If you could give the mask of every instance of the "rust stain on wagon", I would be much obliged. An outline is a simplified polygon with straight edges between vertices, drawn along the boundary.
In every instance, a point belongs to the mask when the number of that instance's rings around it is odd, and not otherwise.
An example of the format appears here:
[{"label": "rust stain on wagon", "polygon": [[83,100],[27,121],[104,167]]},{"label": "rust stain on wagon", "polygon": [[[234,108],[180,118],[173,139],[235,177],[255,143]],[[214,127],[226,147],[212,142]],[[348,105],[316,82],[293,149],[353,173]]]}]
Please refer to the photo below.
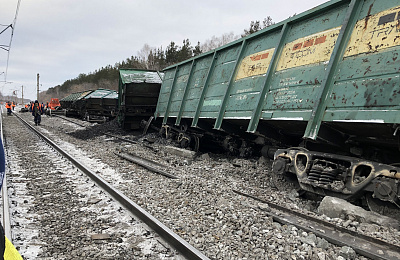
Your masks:
[{"label": "rust stain on wagon", "polygon": [[368,66],[365,71],[364,74],[365,75],[370,72],[372,72],[371,67],[372,66]]},{"label": "rust stain on wagon", "polygon": [[366,30],[368,26],[368,22],[371,15],[369,14],[371,14],[371,10],[373,6],[373,4],[371,4],[369,8],[369,10],[365,19],[364,28],[364,30]]}]

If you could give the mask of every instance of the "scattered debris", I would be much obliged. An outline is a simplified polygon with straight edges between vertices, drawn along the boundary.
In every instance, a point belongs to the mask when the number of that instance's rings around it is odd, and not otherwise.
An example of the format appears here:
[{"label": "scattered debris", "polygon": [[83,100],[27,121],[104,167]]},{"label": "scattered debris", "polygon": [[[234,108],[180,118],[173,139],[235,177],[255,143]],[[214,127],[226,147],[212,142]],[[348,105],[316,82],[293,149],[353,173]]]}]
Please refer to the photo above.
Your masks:
[{"label": "scattered debris", "polygon": [[192,159],[196,156],[196,152],[184,149],[171,146],[166,146],[165,149],[168,152],[175,155],[187,158]]},{"label": "scattered debris", "polygon": [[331,218],[340,218],[346,220],[356,220],[357,222],[364,223],[362,222],[370,223],[397,228],[399,227],[399,223],[397,220],[384,216],[378,214],[374,212],[368,211],[360,207],[354,205],[350,203],[345,200],[338,198],[326,196],[322,201],[318,208],[318,212],[327,216]]}]

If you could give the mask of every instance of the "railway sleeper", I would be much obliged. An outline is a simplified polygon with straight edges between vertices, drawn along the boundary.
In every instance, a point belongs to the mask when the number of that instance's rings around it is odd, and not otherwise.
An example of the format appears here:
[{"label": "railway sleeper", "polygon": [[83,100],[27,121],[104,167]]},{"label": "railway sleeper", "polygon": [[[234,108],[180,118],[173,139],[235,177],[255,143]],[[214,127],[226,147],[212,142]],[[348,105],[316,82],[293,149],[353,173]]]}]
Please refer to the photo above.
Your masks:
[{"label": "railway sleeper", "polygon": [[374,200],[378,199],[382,205],[386,202],[400,210],[400,168],[398,167],[352,157],[320,152],[315,152],[293,148],[294,149],[278,149],[275,153],[273,165],[272,169],[275,174],[294,174],[297,178],[298,183],[301,189],[313,193],[325,196],[334,196],[345,199],[349,201],[355,201],[366,196],[370,196]]}]

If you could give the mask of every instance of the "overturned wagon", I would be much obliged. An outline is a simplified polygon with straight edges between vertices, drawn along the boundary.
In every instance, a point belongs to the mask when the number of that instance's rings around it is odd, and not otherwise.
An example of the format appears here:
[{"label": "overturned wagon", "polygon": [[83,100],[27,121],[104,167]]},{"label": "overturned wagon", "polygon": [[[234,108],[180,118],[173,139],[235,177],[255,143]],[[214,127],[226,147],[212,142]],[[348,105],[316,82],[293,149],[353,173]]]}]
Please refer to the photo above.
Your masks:
[{"label": "overturned wagon", "polygon": [[163,74],[155,71],[131,69],[122,69],[118,72],[120,73],[119,82],[119,112],[118,119],[123,128],[128,129],[138,129],[142,120],[146,120],[154,114],[161,85]]},{"label": "overturned wagon", "polygon": [[117,106],[118,95],[117,91],[106,89],[99,89],[95,90],[92,90],[74,93],[60,100],[61,106],[66,109],[66,116],[76,116],[88,121],[104,121],[109,119],[115,117]]},{"label": "overturned wagon", "polygon": [[92,91],[81,91],[83,92],[79,92],[73,93],[65,97],[60,100],[59,101],[63,109],[69,110],[71,114],[72,113],[74,112],[72,106],[73,103],[77,100],[85,96],[91,92]]},{"label": "overturned wagon", "polygon": [[400,48],[400,5],[398,1],[351,0],[333,0],[246,37],[212,51],[170,67],[166,68],[155,115],[164,124],[163,131],[170,134],[174,130],[185,144],[189,138],[201,138],[197,134],[200,129],[213,134],[217,129],[226,136],[220,142],[227,150],[241,152],[251,150],[251,141],[265,144],[263,151],[271,151],[268,147],[283,147],[275,153],[275,171],[282,174],[291,173],[297,175],[301,188],[324,195],[328,192],[354,201],[364,195],[400,205],[400,169],[398,165],[400,154],[399,138],[400,108],[400,64],[398,60]]}]

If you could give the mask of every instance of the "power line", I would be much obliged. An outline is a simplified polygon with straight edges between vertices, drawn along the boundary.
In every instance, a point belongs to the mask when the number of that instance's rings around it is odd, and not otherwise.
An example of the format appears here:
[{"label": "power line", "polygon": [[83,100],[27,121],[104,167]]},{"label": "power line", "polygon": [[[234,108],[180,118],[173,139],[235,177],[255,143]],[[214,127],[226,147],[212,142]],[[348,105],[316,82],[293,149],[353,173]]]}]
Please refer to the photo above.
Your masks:
[{"label": "power line", "polygon": [[[0,26],[2,26],[7,27],[3,29],[0,33],[1,34],[10,28],[12,28],[12,24],[8,25],[4,25],[0,24]],[[9,47],[10,47],[9,45],[5,45],[1,44],[0,47],[0,49],[4,50],[8,52],[9,52]],[[1,72],[0,75],[5,74],[5,72]]]},{"label": "power line", "polygon": [[7,30],[8,28],[12,28],[12,24],[8,25],[5,29],[3,29],[0,33],[1,34]]},{"label": "power line", "polygon": [[[15,16],[13,21],[12,25],[10,25],[12,30],[11,33],[10,41],[8,47],[8,52],[6,65],[5,76],[5,81],[7,81],[7,76],[9,60],[11,46],[13,37],[16,24],[18,14],[21,0],[18,0]],[[7,26],[6,30],[8,28]]]}]

